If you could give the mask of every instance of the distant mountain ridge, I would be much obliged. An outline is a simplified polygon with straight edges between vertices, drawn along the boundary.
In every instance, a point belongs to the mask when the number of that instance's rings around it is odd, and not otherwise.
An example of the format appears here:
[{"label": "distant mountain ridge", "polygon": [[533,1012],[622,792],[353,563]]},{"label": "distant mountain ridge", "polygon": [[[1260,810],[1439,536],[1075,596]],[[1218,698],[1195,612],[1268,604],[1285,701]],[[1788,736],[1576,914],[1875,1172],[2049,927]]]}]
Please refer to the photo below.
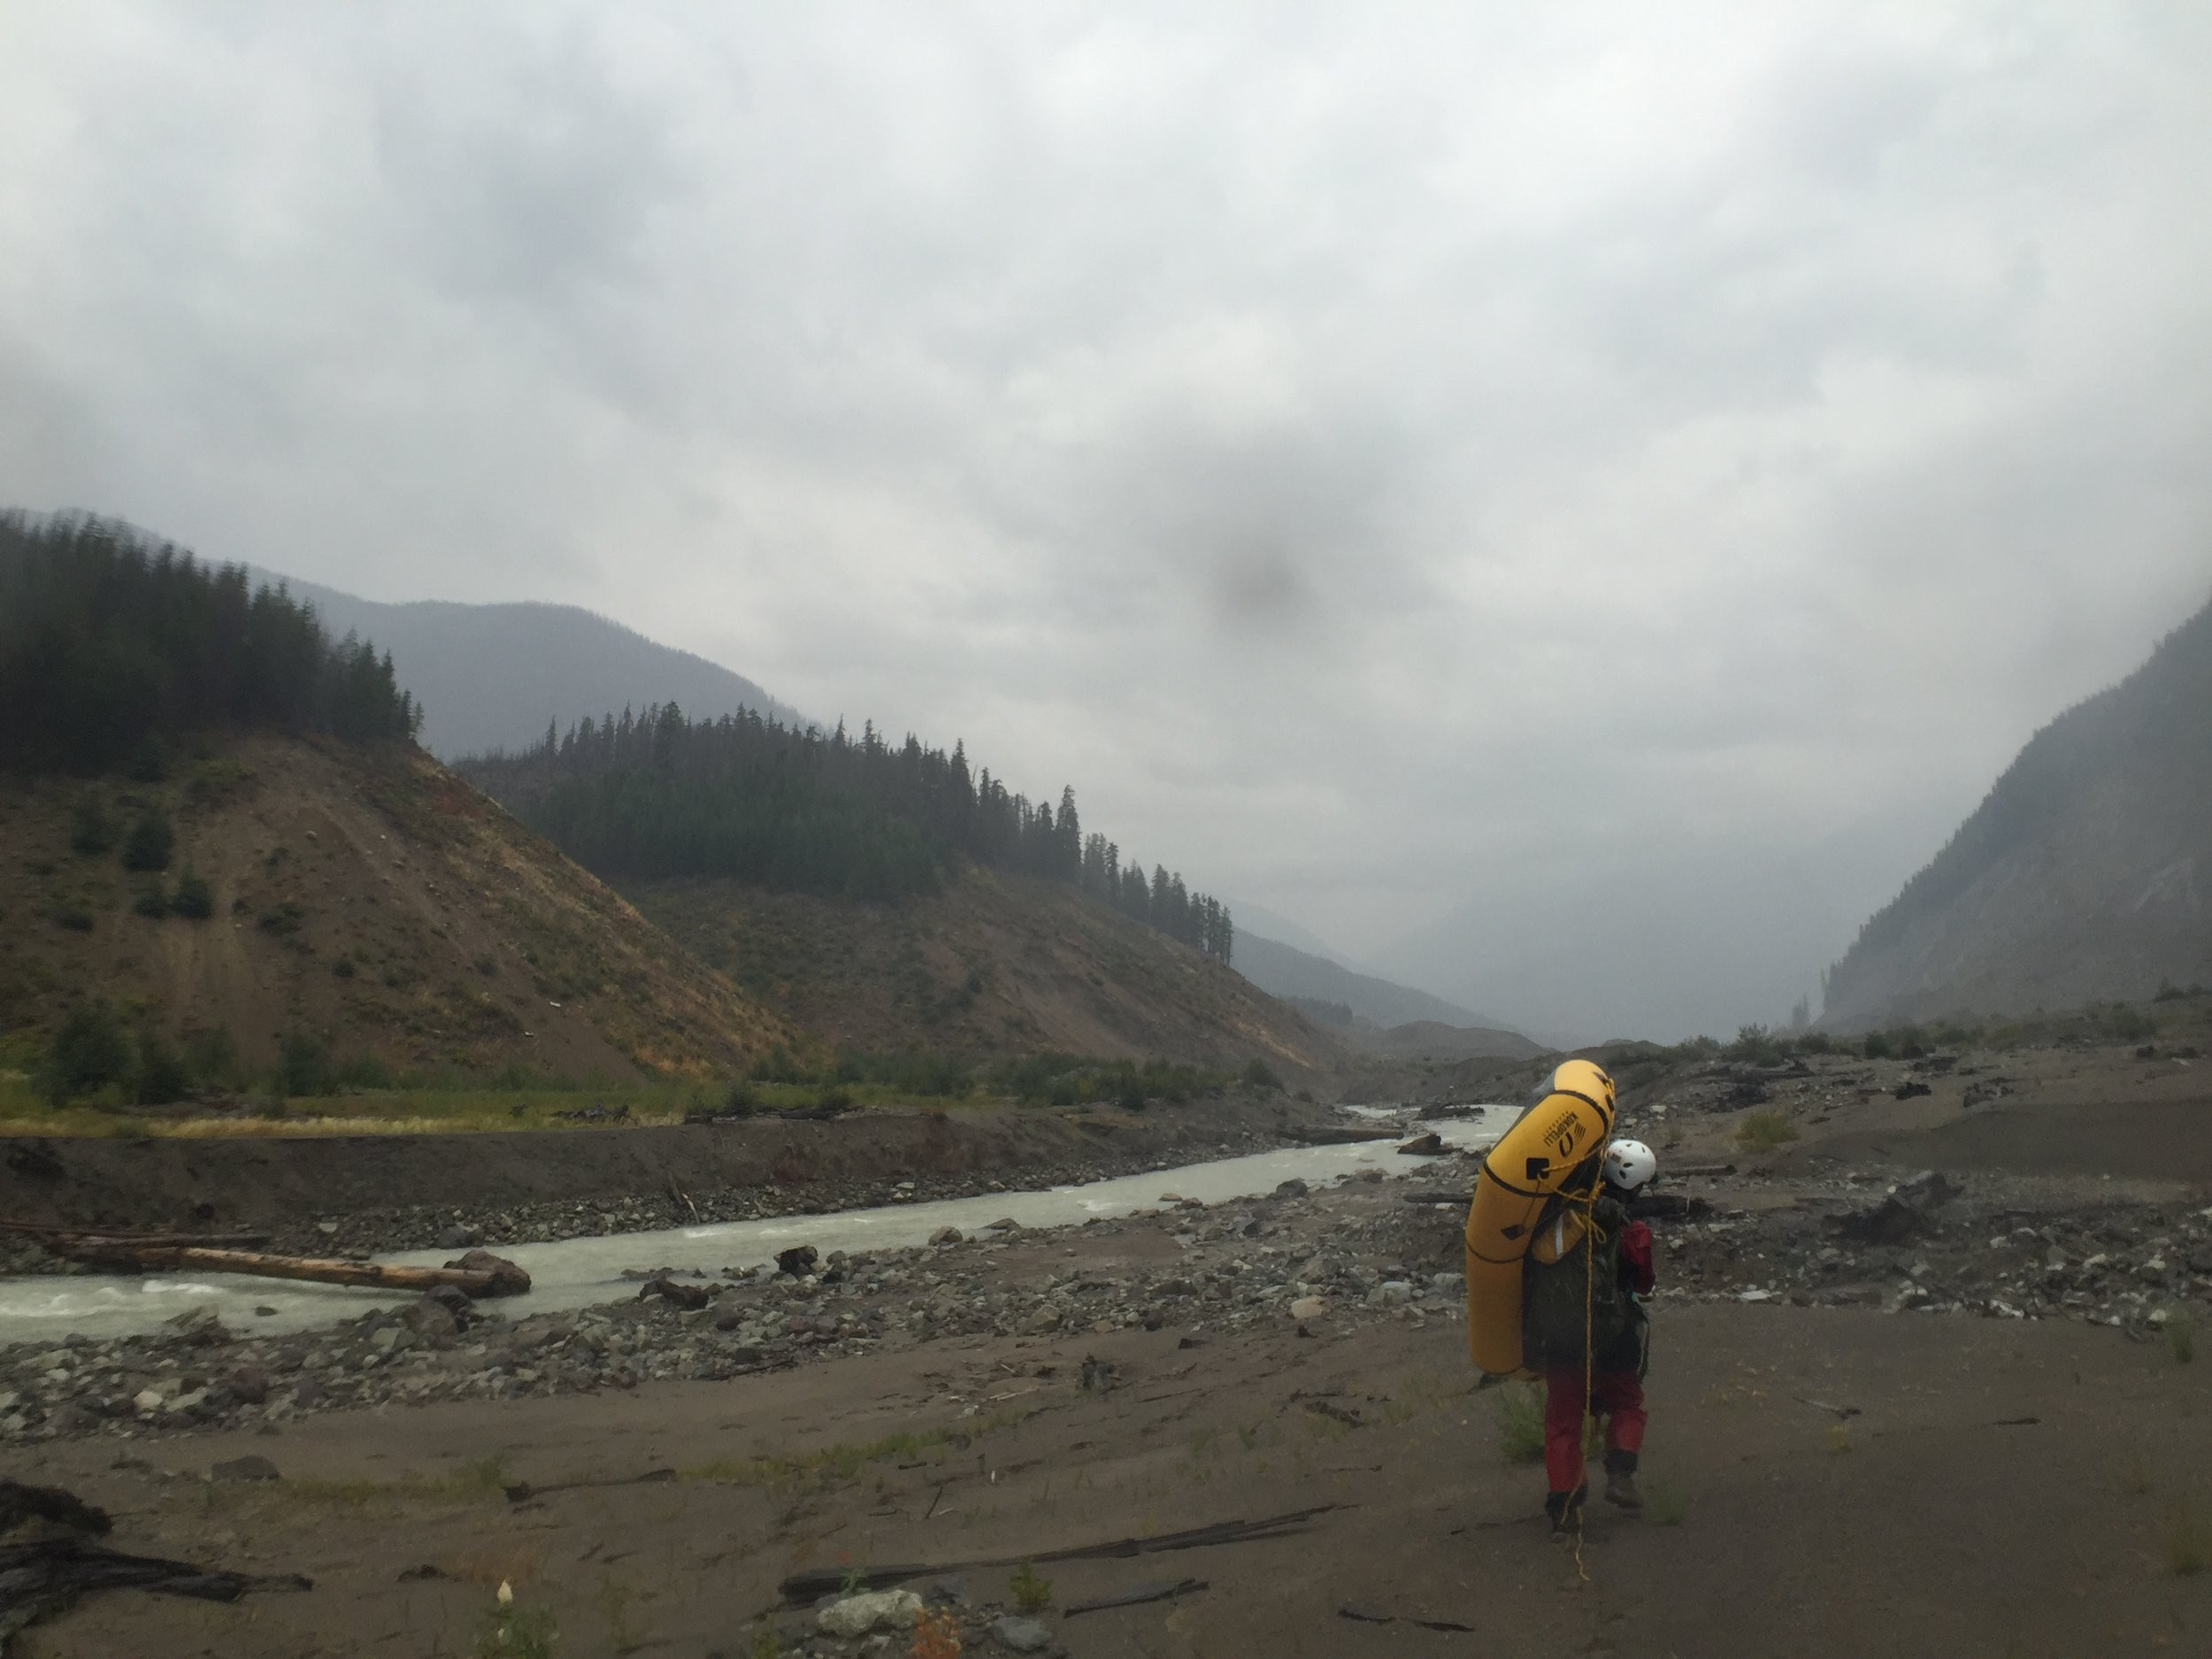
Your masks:
[{"label": "distant mountain ridge", "polygon": [[1824,1023],[1842,1030],[1939,1016],[2010,1014],[2109,998],[2143,1000],[2169,982],[2212,982],[2212,603],[2167,636],[2135,673],[2066,711],[2034,735],[1943,849],[1873,917],[1825,979]]},{"label": "distant mountain ridge", "polygon": [[807,718],[751,680],[700,656],[658,643],[619,623],[577,606],[526,602],[476,604],[434,600],[387,604],[267,570],[254,569],[255,580],[282,584],[295,595],[311,603],[333,637],[354,632],[393,657],[396,678],[426,710],[419,741],[442,759],[526,748],[541,740],[549,726],[672,701],[694,717],[713,718],[749,708],[787,725],[805,726]]},{"label": "distant mountain ridge", "polygon": [[1236,936],[1232,964],[1257,987],[1280,998],[1344,1005],[1356,1017],[1384,1029],[1420,1022],[1464,1028],[1501,1029],[1499,1021],[1451,1003],[1428,993],[1357,972],[1293,946],[1240,928]]}]

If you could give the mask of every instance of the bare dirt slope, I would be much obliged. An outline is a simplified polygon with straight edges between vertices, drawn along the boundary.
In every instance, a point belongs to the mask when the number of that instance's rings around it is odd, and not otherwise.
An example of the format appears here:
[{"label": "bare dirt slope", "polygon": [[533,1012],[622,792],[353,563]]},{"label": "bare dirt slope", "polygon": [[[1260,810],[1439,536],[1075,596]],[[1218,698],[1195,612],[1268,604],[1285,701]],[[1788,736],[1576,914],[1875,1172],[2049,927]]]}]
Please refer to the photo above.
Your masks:
[{"label": "bare dirt slope", "polygon": [[[95,995],[143,1012],[172,1035],[194,1027],[227,1030],[245,1059],[266,1062],[289,1031],[319,1033],[340,1056],[376,1055],[399,1066],[489,1068],[517,1062],[543,1072],[618,1077],[737,1063],[792,1036],[783,1021],[672,946],[621,898],[419,750],[256,736],[221,743],[160,784],[60,779],[12,780],[0,795],[0,1029],[51,1026],[76,1001]],[[90,856],[71,850],[77,810],[93,798],[119,827],[158,803],[176,829],[173,862],[159,878],[127,872],[114,849]],[[215,913],[204,920],[134,914],[134,900],[156,884],[169,891],[188,869],[211,884]]]},{"label": "bare dirt slope", "polygon": [[717,879],[629,884],[625,890],[643,913],[745,990],[828,1042],[872,1050],[925,1048],[969,1055],[1053,1050],[1108,1057],[1157,1057],[1233,1067],[1259,1056],[1287,1078],[1339,1074],[1358,1061],[1339,1037],[1214,961],[1054,882],[973,869],[949,878],[942,893],[895,904],[778,894]]}]

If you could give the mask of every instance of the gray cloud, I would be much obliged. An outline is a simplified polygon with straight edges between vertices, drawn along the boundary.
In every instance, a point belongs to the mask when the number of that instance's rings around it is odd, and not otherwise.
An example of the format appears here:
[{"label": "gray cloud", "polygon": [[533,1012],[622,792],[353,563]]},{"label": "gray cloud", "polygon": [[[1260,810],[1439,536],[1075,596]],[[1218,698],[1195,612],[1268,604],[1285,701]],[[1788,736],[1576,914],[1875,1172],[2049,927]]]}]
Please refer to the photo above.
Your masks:
[{"label": "gray cloud", "polygon": [[235,7],[90,4],[11,12],[0,31],[0,496],[115,510],[206,549],[383,597],[567,599],[727,662],[800,706],[951,739],[1038,794],[1072,780],[1092,825],[1482,1008],[1550,1027],[1671,1033],[1781,1014],[2044,718],[2128,668],[2212,583],[2201,442],[2212,402],[2212,235],[2199,206],[2212,33],[2194,16],[1996,7],[1375,12],[1140,8]]}]

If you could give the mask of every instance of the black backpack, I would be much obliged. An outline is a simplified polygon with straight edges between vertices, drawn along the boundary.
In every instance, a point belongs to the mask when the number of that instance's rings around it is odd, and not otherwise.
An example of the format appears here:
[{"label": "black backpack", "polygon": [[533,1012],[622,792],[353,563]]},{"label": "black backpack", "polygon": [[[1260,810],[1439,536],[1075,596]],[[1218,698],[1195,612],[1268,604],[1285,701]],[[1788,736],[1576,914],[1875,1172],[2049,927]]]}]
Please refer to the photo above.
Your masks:
[{"label": "black backpack", "polygon": [[[1524,1258],[1523,1342],[1525,1363],[1532,1368],[1586,1364],[1586,1338],[1595,1348],[1598,1370],[1635,1369],[1640,1365],[1642,1312],[1621,1282],[1620,1239],[1628,1217],[1617,1201],[1601,1195],[1590,1206],[1582,1195],[1562,1194],[1548,1206]],[[1538,1259],[1548,1238],[1571,1240],[1555,1262]]]}]

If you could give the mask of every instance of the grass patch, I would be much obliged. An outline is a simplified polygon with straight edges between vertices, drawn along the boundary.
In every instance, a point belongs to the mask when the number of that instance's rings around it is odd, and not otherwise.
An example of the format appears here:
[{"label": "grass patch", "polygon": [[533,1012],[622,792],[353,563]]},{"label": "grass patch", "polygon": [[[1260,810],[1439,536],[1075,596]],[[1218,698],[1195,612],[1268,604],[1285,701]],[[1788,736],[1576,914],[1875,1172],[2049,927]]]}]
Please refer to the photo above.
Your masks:
[{"label": "grass patch", "polygon": [[557,1620],[550,1609],[542,1606],[525,1608],[514,1602],[511,1588],[503,1583],[475,1648],[476,1659],[552,1659],[559,1644]]},{"label": "grass patch", "polygon": [[1542,1394],[1534,1384],[1514,1382],[1502,1386],[1492,1408],[1498,1424],[1501,1448],[1509,1463],[1519,1464],[1540,1462],[1544,1455],[1544,1402]]},{"label": "grass patch", "polygon": [[2170,1353],[2177,1363],[2185,1365],[2193,1363],[2194,1355],[2193,1323],[2185,1310],[2177,1309],[2170,1311],[2164,1327]]},{"label": "grass patch", "polygon": [[2212,1525],[2192,1501],[2178,1500],[2169,1509],[2163,1535],[2168,1570],[2176,1576],[2194,1577],[2212,1565]]},{"label": "grass patch", "polygon": [[1034,1617],[1045,1611],[1052,1604],[1053,1592],[1051,1582],[1037,1573],[1033,1563],[1025,1561],[1009,1580],[1009,1594],[1015,1606],[1024,1614]]},{"label": "grass patch", "polygon": [[1853,1448],[1848,1426],[1840,1423],[1828,1426],[1825,1432],[1825,1443],[1827,1451],[1832,1454],[1842,1454],[1849,1452]]},{"label": "grass patch", "polygon": [[1736,1145],[1745,1152],[1760,1153],[1773,1151],[1798,1137],[1799,1130],[1784,1112],[1776,1109],[1764,1109],[1748,1113],[1738,1125],[1735,1135]]},{"label": "grass patch", "polygon": [[870,1465],[894,1459],[916,1457],[945,1446],[952,1438],[949,1431],[904,1432],[866,1442],[839,1442],[800,1456],[715,1460],[678,1471],[680,1479],[742,1486],[758,1486],[776,1494],[805,1488],[826,1489],[850,1482]]}]

